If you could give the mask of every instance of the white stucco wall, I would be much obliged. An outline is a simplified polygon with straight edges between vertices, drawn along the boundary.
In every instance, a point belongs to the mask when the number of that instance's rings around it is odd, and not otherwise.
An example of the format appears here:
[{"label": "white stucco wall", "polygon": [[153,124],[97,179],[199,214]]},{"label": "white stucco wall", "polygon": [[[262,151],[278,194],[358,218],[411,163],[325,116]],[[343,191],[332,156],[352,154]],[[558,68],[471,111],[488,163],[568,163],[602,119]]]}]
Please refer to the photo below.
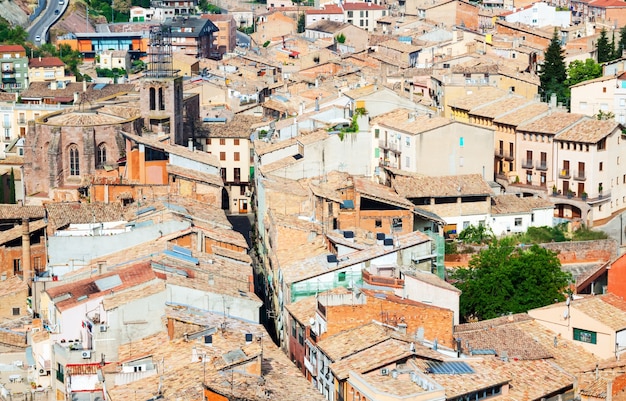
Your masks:
[{"label": "white stucco wall", "polygon": [[148,226],[143,226],[134,230],[116,235],[102,236],[69,237],[55,236],[48,237],[48,263],[52,265],[61,264],[70,264],[70,260],[77,260],[88,261],[96,259],[105,255],[116,253],[120,251],[140,244],[149,242],[167,234],[183,230],[189,227],[190,223],[186,221],[166,221],[161,223]]}]

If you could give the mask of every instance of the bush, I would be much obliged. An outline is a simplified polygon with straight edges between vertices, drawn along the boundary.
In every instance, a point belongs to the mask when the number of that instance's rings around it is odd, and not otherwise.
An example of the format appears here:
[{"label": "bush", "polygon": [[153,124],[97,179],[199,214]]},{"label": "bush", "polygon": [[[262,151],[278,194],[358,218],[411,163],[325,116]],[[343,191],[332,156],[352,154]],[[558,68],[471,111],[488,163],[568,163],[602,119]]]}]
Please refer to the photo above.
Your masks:
[{"label": "bush", "polygon": [[572,238],[575,241],[585,241],[596,240],[607,239],[608,235],[604,232],[598,231],[593,230],[584,225],[573,233]]}]

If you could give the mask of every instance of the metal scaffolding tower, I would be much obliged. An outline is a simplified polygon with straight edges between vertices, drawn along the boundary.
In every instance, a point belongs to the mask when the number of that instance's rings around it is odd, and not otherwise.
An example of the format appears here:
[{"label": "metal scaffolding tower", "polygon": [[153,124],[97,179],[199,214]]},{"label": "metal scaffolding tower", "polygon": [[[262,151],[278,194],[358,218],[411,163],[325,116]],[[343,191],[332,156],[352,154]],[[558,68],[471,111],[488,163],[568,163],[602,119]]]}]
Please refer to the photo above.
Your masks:
[{"label": "metal scaffolding tower", "polygon": [[171,27],[166,27],[161,25],[161,26],[152,27],[149,34],[148,55],[148,68],[145,74],[146,77],[153,78],[162,78],[175,76],[175,72],[173,69],[171,39]]}]

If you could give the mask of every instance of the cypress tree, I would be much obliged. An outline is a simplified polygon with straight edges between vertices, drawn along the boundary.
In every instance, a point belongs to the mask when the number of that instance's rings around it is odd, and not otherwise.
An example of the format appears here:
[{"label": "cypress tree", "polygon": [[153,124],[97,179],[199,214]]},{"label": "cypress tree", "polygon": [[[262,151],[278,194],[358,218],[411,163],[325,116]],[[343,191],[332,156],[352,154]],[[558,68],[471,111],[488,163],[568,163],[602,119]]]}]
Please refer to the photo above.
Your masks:
[{"label": "cypress tree", "polygon": [[567,75],[563,52],[558,35],[556,28],[549,45],[545,52],[544,62],[539,73],[540,81],[540,92],[544,101],[549,101],[552,94],[556,94],[558,101],[567,104],[569,99],[568,90],[566,83]]},{"label": "cypress tree", "polygon": [[597,44],[597,55],[598,63],[606,62],[611,60],[612,54],[613,52],[610,46],[607,35],[606,29],[603,28],[600,34]]}]

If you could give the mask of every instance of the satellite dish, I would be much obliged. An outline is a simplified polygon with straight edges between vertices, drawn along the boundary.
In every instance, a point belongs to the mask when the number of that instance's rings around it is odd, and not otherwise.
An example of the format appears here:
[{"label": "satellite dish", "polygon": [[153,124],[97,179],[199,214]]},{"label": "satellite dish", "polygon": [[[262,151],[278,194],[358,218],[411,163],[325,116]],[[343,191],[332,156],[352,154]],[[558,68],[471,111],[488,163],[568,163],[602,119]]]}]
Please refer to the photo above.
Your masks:
[{"label": "satellite dish", "polygon": [[311,326],[315,325],[315,320],[314,318],[310,318],[309,322]]},{"label": "satellite dish", "polygon": [[569,317],[569,313],[568,309],[565,309],[563,313],[563,318],[566,319]]}]

